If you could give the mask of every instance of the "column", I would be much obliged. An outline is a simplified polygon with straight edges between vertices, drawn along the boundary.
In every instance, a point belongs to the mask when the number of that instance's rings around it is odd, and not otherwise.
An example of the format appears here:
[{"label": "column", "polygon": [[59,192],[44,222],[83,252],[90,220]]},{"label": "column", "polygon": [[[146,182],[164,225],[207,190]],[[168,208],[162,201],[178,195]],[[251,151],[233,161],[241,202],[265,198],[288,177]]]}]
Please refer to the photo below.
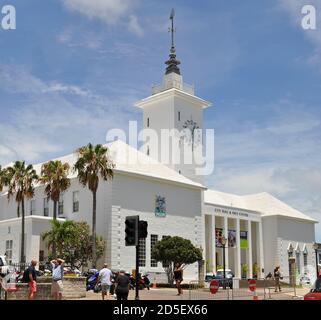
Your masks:
[{"label": "column", "polygon": [[212,270],[215,275],[216,273],[216,247],[215,230],[215,215],[212,215],[211,218],[211,229],[210,227],[211,233],[211,238],[210,236],[211,242],[211,256]]},{"label": "column", "polygon": [[241,277],[241,256],[240,239],[240,219],[237,218],[236,221],[236,251],[237,249],[236,258],[236,268],[235,273],[236,271],[235,277],[240,279]]},{"label": "column", "polygon": [[263,273],[262,270],[263,268],[264,270],[264,257],[263,240],[262,222],[263,221],[259,221],[258,223],[259,227],[259,247],[260,271],[260,277],[263,278],[264,278],[265,274],[264,276],[265,269]]},{"label": "column", "polygon": [[[228,239],[225,247],[225,266],[227,270],[229,267],[229,257],[228,252],[229,254],[228,247]],[[224,217],[224,236],[227,240],[228,238],[228,218],[226,217]]]},{"label": "column", "polygon": [[251,278],[253,277],[253,269],[252,252],[252,235],[251,220],[248,220],[248,266],[249,264],[248,273],[248,277]]}]

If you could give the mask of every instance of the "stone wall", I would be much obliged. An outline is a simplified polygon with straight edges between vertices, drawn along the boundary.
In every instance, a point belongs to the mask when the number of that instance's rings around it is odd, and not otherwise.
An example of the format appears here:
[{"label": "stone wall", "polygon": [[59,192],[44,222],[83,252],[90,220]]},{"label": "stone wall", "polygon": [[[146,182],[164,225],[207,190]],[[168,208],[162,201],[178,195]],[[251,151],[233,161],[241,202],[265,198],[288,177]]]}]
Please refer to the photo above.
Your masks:
[{"label": "stone wall", "polygon": [[[64,300],[73,299],[77,299],[86,297],[86,277],[64,277],[63,284],[64,285],[63,298]],[[51,293],[51,278],[39,277],[37,283],[37,292],[35,296],[35,300],[52,300]],[[16,292],[7,292],[7,300],[28,300],[28,284],[20,283],[16,285],[18,289]]]}]

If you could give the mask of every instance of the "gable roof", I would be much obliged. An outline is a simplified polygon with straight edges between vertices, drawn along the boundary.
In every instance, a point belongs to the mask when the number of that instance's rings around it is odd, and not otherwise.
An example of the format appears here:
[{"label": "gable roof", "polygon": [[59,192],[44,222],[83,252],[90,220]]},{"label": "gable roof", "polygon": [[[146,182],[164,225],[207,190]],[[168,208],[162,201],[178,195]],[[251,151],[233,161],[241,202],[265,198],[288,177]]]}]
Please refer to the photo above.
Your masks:
[{"label": "gable roof", "polygon": [[[119,172],[120,173],[130,174],[170,182],[176,184],[181,184],[189,187],[203,189],[207,189],[203,185],[193,181],[180,174],[174,170],[148,156],[120,140],[115,141],[105,145],[108,149],[109,154],[115,165],[115,173]],[[78,158],[77,153],[73,153],[53,160],[58,160],[68,163],[71,169],[72,169]],[[40,175],[42,163],[34,164],[34,168]],[[72,179],[77,177],[77,173],[72,170],[70,170],[68,177]]]},{"label": "gable roof", "polygon": [[254,211],[261,212],[262,217],[271,216],[281,216],[303,220],[315,223],[318,223],[318,221],[310,217],[291,207],[285,203],[276,198],[270,194],[265,192],[256,194],[241,196],[233,194],[225,193],[213,190],[206,190],[204,194],[204,199],[205,203],[224,206],[233,207]]}]

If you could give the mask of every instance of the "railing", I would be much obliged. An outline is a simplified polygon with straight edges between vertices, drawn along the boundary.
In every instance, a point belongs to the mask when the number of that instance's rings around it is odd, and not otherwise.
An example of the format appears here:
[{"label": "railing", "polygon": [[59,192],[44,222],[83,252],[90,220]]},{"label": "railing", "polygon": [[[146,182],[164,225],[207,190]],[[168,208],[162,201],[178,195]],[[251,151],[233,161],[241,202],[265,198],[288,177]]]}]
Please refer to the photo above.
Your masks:
[{"label": "railing", "polygon": [[182,91],[192,95],[194,95],[194,90],[195,92],[194,86],[186,83],[181,83],[178,81],[174,81],[169,85],[162,84],[158,85],[153,85],[152,90],[152,95],[154,95],[162,92],[172,88],[175,88]]}]

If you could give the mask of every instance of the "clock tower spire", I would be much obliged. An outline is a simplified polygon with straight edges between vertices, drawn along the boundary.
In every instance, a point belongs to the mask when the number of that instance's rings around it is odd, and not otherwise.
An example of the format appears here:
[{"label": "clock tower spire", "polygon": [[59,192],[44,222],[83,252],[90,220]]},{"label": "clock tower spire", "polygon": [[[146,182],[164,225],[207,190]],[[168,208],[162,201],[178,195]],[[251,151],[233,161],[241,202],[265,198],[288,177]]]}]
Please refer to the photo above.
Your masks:
[{"label": "clock tower spire", "polygon": [[[203,128],[203,110],[212,104],[198,97],[194,93],[194,86],[184,83],[179,67],[180,63],[176,57],[176,51],[174,35],[175,31],[174,24],[175,13],[173,9],[170,16],[171,24],[171,47],[168,61],[166,61],[167,68],[162,83],[152,87],[152,95],[136,103],[136,107],[143,109],[143,120],[144,134],[143,132],[144,141],[148,141],[144,146],[144,152],[150,156],[161,162],[185,176],[197,182],[202,182],[201,177],[195,175],[195,163],[185,163],[184,158],[186,152],[186,148],[190,148],[188,152],[193,155],[197,141],[194,140],[197,138],[196,130]],[[165,131],[174,133],[175,137],[179,136],[180,143],[173,145],[173,142],[168,142],[168,146],[165,146],[168,150],[168,154],[164,156],[164,142],[162,137]],[[181,133],[190,129],[190,133],[186,139],[181,139]],[[152,128],[153,133],[157,135],[158,140],[155,144],[155,139],[150,139],[150,132]],[[188,147],[182,141],[189,140]]]},{"label": "clock tower spire", "polygon": [[172,72],[177,74],[180,75],[180,70],[178,66],[179,64],[180,66],[180,61],[176,59],[176,51],[174,39],[174,34],[176,31],[174,28],[174,22],[175,12],[173,8],[170,16],[171,24],[171,28],[169,28],[169,30],[171,33],[171,38],[172,42],[171,43],[171,47],[169,57],[169,61],[168,59],[165,63],[167,66],[165,75],[172,73]]}]

